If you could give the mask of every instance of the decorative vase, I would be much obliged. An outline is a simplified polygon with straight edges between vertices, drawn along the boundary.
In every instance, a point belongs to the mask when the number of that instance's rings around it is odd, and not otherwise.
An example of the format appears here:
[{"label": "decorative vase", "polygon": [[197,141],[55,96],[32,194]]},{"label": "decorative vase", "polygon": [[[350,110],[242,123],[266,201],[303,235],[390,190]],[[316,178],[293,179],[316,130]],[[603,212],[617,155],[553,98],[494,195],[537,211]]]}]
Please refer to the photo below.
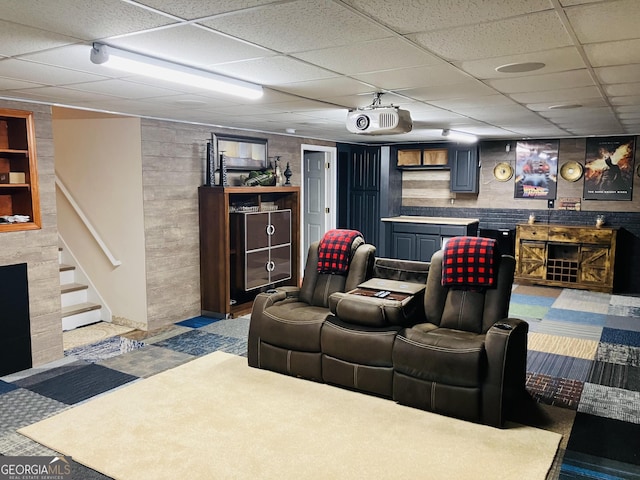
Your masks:
[{"label": "decorative vase", "polygon": [[220,156],[220,175],[219,182],[220,186],[224,186],[223,187],[228,185],[227,180],[227,172],[226,161],[223,153],[221,153]]},{"label": "decorative vase", "polygon": [[275,186],[279,186],[283,185],[283,178],[280,166],[280,158],[281,157],[277,156],[274,158],[275,170]]},{"label": "decorative vase", "polygon": [[292,175],[292,171],[291,171],[289,162],[287,162],[287,164],[286,168],[284,172],[284,176],[286,177],[286,181],[284,185],[287,186],[291,186],[290,179]]}]

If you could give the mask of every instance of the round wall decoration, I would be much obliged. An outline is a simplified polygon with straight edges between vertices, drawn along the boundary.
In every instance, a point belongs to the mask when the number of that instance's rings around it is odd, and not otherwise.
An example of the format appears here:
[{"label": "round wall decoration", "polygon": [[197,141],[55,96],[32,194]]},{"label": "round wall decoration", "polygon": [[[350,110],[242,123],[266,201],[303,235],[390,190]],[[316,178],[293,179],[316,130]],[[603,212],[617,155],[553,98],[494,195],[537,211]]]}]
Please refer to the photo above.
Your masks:
[{"label": "round wall decoration", "polygon": [[494,176],[497,180],[502,182],[507,181],[512,178],[514,172],[512,166],[507,162],[502,162],[497,164],[494,168],[493,172]]},{"label": "round wall decoration", "polygon": [[579,163],[575,161],[568,161],[563,164],[560,169],[560,173],[561,177],[567,181],[571,182],[575,182],[581,178],[583,174],[583,166]]}]

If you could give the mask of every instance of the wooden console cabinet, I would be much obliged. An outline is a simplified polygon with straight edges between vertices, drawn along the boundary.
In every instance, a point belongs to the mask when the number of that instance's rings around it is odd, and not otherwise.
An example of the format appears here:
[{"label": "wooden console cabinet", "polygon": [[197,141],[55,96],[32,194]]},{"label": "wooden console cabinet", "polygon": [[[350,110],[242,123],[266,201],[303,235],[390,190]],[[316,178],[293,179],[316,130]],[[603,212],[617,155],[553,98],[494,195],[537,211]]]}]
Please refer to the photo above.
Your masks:
[{"label": "wooden console cabinet", "polygon": [[547,224],[521,224],[516,226],[516,250],[515,254],[517,262],[515,281],[519,283],[530,283],[562,287],[574,288],[611,293],[613,289],[617,230],[610,227],[570,226]]},{"label": "wooden console cabinet", "polygon": [[300,268],[299,251],[300,187],[235,187],[201,186],[199,191],[200,242],[201,294],[202,314],[225,317],[246,313],[258,293],[274,285],[298,285]]}]

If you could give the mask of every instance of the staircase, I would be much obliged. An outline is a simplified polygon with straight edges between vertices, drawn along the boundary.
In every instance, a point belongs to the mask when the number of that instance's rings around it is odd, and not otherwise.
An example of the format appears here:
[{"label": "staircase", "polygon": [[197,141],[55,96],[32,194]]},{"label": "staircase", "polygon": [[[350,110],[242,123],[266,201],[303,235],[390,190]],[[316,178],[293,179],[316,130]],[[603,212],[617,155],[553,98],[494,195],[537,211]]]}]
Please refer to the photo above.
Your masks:
[{"label": "staircase", "polygon": [[92,293],[81,272],[73,265],[64,261],[71,262],[74,260],[64,255],[64,250],[61,246],[59,249],[59,262],[60,278],[62,323],[63,331],[71,330],[76,328],[103,320],[103,309],[102,305],[93,301],[96,296]]}]

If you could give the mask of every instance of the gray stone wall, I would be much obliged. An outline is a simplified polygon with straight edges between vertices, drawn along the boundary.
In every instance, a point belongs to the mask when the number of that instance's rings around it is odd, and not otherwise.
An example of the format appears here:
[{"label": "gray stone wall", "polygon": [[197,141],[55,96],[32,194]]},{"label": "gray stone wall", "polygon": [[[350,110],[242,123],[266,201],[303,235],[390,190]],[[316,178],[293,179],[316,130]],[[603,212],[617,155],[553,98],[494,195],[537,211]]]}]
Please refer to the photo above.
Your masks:
[{"label": "gray stone wall", "polygon": [[38,175],[42,229],[0,233],[0,265],[8,265],[26,263],[28,276],[31,331],[32,363],[36,366],[61,358],[63,353],[58,252],[58,241],[55,190],[54,155],[52,127],[51,106],[4,100],[0,100],[0,107],[34,112],[34,121],[36,134],[37,171]]}]

